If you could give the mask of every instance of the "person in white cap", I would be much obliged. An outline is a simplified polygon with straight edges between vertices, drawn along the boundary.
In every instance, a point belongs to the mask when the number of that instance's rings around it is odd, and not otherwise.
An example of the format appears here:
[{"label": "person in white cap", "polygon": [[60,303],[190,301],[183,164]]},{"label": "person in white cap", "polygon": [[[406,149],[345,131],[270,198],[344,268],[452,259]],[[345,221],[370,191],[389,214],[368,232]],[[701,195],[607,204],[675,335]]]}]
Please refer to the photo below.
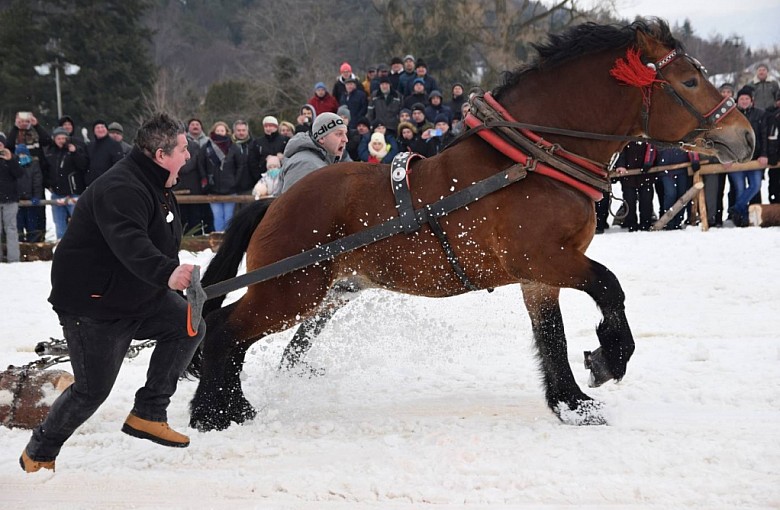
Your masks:
[{"label": "person in white cap", "polygon": [[284,153],[284,160],[282,172],[282,192],[283,194],[302,178],[320,168],[338,162],[341,158],[348,141],[347,132],[347,126],[339,115],[327,112],[318,116],[314,122],[310,133],[304,132],[296,134],[288,143]]},{"label": "person in white cap", "polygon": [[279,133],[279,122],[277,118],[269,115],[264,117],[262,121],[263,127],[263,135],[256,137],[249,148],[249,152],[247,163],[251,178],[255,183],[264,175],[267,170],[267,159],[271,156],[276,156],[281,159],[284,157],[284,152],[288,142],[289,138]]}]

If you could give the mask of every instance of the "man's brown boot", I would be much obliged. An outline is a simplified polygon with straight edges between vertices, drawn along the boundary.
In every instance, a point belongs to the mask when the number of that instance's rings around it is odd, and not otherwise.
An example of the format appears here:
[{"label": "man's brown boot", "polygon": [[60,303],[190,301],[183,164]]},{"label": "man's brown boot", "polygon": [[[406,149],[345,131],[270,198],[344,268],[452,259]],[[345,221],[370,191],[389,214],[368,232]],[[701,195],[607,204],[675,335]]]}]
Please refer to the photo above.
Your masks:
[{"label": "man's brown boot", "polygon": [[43,468],[44,469],[55,470],[55,461],[48,461],[44,462],[32,460],[28,455],[25,449],[19,459],[20,465],[25,472],[30,473],[36,472]]},{"label": "man's brown boot", "polygon": [[127,418],[122,428],[123,432],[134,437],[146,439],[165,446],[174,447],[187,447],[190,443],[189,438],[185,435],[177,432],[169,427],[168,422],[158,422],[142,419],[130,413]]}]

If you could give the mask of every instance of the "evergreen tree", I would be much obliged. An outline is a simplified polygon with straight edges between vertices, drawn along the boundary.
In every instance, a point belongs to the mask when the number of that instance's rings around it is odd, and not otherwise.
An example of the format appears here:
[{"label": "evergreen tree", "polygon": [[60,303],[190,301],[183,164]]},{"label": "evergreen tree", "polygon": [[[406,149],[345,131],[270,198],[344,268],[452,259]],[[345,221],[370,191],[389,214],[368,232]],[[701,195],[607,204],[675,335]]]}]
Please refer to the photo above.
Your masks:
[{"label": "evergreen tree", "polygon": [[48,62],[67,62],[80,66],[80,71],[74,76],[60,75],[63,113],[72,116],[78,125],[90,126],[95,119],[122,122],[129,139],[138,123],[143,96],[151,91],[156,72],[149,51],[151,33],[142,25],[142,17],[149,5],[147,0],[82,0],[75,2],[68,0],[49,0],[45,2],[14,1],[0,13],[0,59],[2,66],[0,77],[0,116],[7,119],[17,110],[32,110],[46,128],[56,125],[57,105],[54,75],[38,76],[33,66]]}]

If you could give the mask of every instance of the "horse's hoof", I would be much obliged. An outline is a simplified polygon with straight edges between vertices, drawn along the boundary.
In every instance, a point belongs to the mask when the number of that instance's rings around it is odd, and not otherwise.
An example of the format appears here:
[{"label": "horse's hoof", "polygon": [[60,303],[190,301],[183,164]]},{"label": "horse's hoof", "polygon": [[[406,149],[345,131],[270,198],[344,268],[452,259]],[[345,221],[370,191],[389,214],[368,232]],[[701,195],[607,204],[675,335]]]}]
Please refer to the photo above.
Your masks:
[{"label": "horse's hoof", "polygon": [[597,387],[614,378],[613,374],[608,367],[606,359],[600,346],[594,351],[585,351],[584,353],[585,361],[584,359],[585,368],[591,370],[590,376],[588,382],[588,386],[592,388]]},{"label": "horse's hoof", "polygon": [[241,424],[247,421],[251,421],[257,416],[257,412],[252,405],[245,401],[238,405],[237,409],[231,412],[231,419],[238,424]]},{"label": "horse's hoof", "polygon": [[228,413],[210,408],[206,408],[198,406],[191,406],[191,416],[189,426],[201,432],[206,432],[216,430],[218,431],[227,429],[231,425],[231,420]]},{"label": "horse's hoof", "polygon": [[566,402],[559,402],[554,409],[555,413],[563,423],[570,425],[607,425],[607,421],[603,413],[605,407],[603,403],[595,400],[576,400],[576,408],[572,409]]}]

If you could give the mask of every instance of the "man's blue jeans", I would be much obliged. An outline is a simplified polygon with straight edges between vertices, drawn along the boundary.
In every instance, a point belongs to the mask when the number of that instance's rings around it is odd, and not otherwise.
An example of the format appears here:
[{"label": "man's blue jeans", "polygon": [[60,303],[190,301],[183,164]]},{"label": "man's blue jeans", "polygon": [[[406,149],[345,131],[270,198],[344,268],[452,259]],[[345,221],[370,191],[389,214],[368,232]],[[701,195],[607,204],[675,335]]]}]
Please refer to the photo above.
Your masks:
[{"label": "man's blue jeans", "polygon": [[[748,216],[748,207],[751,200],[759,193],[764,170],[758,170],[739,172],[733,172],[728,174],[730,185],[735,189],[735,201],[734,208],[738,214],[744,217]],[[745,182],[747,179],[747,187]]]},{"label": "man's blue jeans", "polygon": [[[76,204],[72,201],[64,205],[52,205],[52,215],[55,226],[57,239],[61,239],[66,231],[68,223],[68,217],[72,215]],[[60,195],[55,193],[51,193],[51,199],[54,200],[78,198],[78,195]]]},{"label": "man's blue jeans", "polygon": [[155,339],[157,343],[151,356],[145,385],[136,392],[132,413],[143,419],[161,422],[167,421],[167,408],[176,389],[178,380],[187,366],[205,334],[205,321],[201,320],[196,337],[189,337],[187,331],[187,300],[170,290],[154,315],[141,319],[96,320],[91,318],[61,315],[60,319],[67,344],[75,381],[57,398],[44,422],[34,429],[26,450],[31,459],[42,462],[55,460],[65,442],[99,407],[108,396],[115,382],[132,339]]}]

